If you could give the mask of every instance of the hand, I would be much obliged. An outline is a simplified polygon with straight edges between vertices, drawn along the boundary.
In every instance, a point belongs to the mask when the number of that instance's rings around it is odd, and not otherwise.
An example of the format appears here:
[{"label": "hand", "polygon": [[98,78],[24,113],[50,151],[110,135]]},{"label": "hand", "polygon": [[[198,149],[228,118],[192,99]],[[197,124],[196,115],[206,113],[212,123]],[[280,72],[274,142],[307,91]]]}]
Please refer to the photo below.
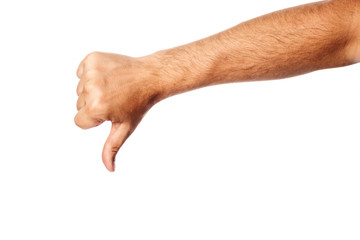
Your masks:
[{"label": "hand", "polygon": [[77,107],[78,112],[74,120],[77,126],[83,129],[86,129],[97,126],[106,121],[111,121],[112,125],[110,133],[105,143],[102,154],[103,163],[109,171],[114,171],[114,165],[115,157],[119,149],[122,145],[135,129],[145,114],[158,100],[159,85],[157,83],[157,73],[145,58],[133,58],[121,55],[95,52],[88,55],[80,64],[77,71],[77,75],[80,80],[77,87],[77,92],[78,96]]}]

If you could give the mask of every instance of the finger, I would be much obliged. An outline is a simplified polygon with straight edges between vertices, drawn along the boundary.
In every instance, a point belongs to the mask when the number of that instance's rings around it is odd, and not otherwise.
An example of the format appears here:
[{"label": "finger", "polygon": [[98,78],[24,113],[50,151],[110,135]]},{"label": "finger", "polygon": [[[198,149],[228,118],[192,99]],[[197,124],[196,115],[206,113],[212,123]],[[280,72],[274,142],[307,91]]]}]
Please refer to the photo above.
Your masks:
[{"label": "finger", "polygon": [[89,115],[86,107],[84,107],[79,110],[74,119],[75,124],[79,127],[83,129],[86,129],[94,127],[100,125],[103,121],[94,118]]},{"label": "finger", "polygon": [[84,79],[80,79],[80,80],[77,86],[76,92],[79,97],[81,94],[82,94],[84,86],[84,81],[85,83]]},{"label": "finger", "polygon": [[85,101],[85,94],[81,94],[83,95],[80,95],[77,101],[77,102],[76,106],[78,111],[85,106],[86,102]]},{"label": "finger", "polygon": [[131,128],[129,123],[112,123],[112,125],[110,133],[105,143],[103,150],[102,156],[103,162],[105,166],[109,171],[113,172],[115,169],[115,157],[118,151],[130,134],[130,130]]},{"label": "finger", "polygon": [[83,73],[84,67],[84,59],[79,65],[77,69],[76,74],[79,79],[81,79]]},{"label": "finger", "polygon": [[91,68],[97,64],[98,62],[99,57],[103,56],[102,55],[102,53],[98,52],[93,52],[89,54],[82,60],[82,61],[79,65],[77,70],[77,74],[78,78],[82,78],[83,75],[86,70],[85,68]]},{"label": "finger", "polygon": [[86,86],[90,85],[89,84],[89,82],[93,82],[93,83],[103,79],[102,73],[96,70],[92,69],[86,69],[82,74],[82,76],[77,86],[76,92],[79,97],[85,90]]}]

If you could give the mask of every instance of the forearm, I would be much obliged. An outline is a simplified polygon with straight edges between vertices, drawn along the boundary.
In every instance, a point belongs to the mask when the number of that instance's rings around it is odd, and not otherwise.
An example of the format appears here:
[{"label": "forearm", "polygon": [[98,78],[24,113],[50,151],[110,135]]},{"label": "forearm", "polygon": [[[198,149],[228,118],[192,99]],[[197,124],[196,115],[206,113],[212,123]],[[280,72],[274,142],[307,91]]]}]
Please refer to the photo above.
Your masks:
[{"label": "forearm", "polygon": [[352,43],[355,36],[353,32],[358,27],[354,22],[354,15],[358,13],[359,1],[336,0],[309,4],[272,13],[240,24],[228,30],[207,38],[179,47],[158,52],[151,56],[157,64],[157,73],[160,78],[161,98],[202,87],[217,84],[244,81],[278,79],[298,75],[321,69],[344,66],[355,62],[357,57],[353,53],[355,48]]},{"label": "forearm", "polygon": [[78,67],[77,74],[80,80],[77,87],[78,100],[76,105],[78,112],[75,117],[75,123],[80,127],[85,129],[97,126],[105,121],[112,121],[112,128],[104,146],[102,157],[107,170],[114,171],[114,162],[116,153],[122,145],[135,129],[145,114],[156,102],[173,95],[206,86],[230,82],[275,79],[284,78],[309,72],[320,69],[343,66],[360,60],[360,14],[359,8],[360,0],[334,0],[310,4],[273,13],[248,21],[223,32],[199,41],[139,58],[135,58],[116,54],[94,52],[85,57]]}]

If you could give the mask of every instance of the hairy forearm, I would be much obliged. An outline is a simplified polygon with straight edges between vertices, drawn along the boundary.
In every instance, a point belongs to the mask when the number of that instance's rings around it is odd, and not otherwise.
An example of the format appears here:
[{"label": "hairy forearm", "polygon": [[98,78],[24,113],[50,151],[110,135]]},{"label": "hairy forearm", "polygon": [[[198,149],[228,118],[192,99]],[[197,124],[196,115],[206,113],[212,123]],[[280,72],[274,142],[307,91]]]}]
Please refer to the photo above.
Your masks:
[{"label": "hairy forearm", "polygon": [[78,100],[76,105],[78,112],[75,117],[75,123],[80,127],[85,129],[97,126],[105,121],[112,121],[112,128],[104,146],[102,157],[107,170],[114,171],[114,162],[116,153],[122,145],[135,129],[148,110],[157,102],[170,96],[198,88],[212,85],[232,82],[274,79],[289,77],[320,69],[343,66],[360,60],[360,14],[359,8],[360,0],[334,0],[310,4],[276,12],[243,23],[219,34],[182,46],[138,58],[115,54],[94,52],[85,57],[78,67],[77,74],[80,80],[77,87]]},{"label": "hairy forearm", "polygon": [[160,77],[161,95],[162,99],[175,94],[211,85],[241,81],[264,80],[285,78],[321,69],[344,66],[356,62],[358,57],[354,54],[356,47],[353,43],[354,33],[358,26],[354,22],[354,15],[358,14],[359,1],[353,0],[336,0],[313,3],[276,12],[245,22],[218,34],[186,45],[158,52],[151,56],[157,64],[157,73]]}]

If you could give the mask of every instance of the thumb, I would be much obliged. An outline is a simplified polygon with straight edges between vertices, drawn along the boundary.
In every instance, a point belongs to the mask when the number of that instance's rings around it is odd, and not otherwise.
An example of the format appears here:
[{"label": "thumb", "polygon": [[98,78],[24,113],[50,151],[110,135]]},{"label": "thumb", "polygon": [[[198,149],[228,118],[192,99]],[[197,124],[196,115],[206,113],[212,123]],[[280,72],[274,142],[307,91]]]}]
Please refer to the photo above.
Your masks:
[{"label": "thumb", "polygon": [[128,123],[112,123],[112,125],[110,133],[105,143],[102,154],[102,159],[105,166],[109,171],[113,172],[115,169],[115,157],[118,151],[125,141],[130,134],[130,124]]}]

